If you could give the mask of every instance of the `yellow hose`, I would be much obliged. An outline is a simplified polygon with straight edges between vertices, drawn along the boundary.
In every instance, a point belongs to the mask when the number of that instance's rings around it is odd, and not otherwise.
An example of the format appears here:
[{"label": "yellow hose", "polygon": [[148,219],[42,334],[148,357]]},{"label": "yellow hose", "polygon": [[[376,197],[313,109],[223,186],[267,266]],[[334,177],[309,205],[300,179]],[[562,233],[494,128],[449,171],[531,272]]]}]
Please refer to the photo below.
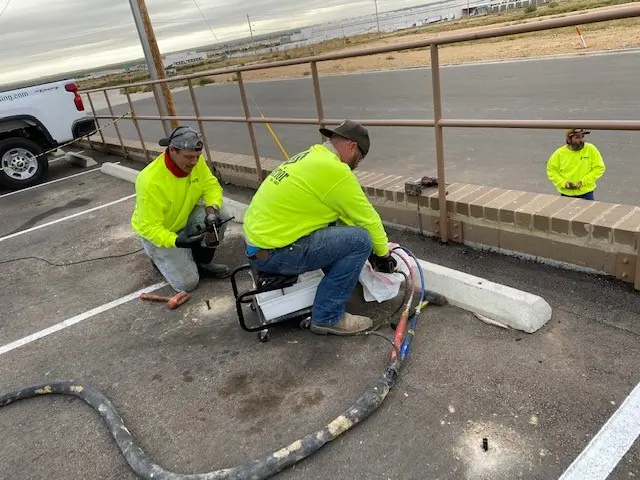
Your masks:
[{"label": "yellow hose", "polygon": [[[287,153],[268,122],[264,124],[284,156],[286,160],[289,160],[289,157]],[[262,119],[265,119],[264,115],[260,114],[260,115]]]},{"label": "yellow hose", "polygon": [[[289,160],[289,156],[276,135],[269,123],[265,123],[265,125],[270,134],[282,153],[285,159],[285,160]],[[263,113],[253,97],[251,99],[258,110],[262,119],[266,119]]]}]

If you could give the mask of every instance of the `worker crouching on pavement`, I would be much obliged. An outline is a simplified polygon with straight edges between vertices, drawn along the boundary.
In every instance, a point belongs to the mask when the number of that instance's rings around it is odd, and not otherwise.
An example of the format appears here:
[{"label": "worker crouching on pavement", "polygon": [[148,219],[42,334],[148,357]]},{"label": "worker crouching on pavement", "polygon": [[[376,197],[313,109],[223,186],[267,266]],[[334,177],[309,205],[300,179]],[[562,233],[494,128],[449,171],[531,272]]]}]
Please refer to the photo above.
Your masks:
[{"label": "worker crouching on pavement", "polygon": [[[285,275],[297,275],[322,268],[325,274],[318,287],[312,312],[311,331],[320,334],[350,335],[368,330],[374,325],[370,318],[346,313],[345,306],[357,282],[362,268],[369,257],[376,270],[388,273],[395,269],[396,263],[389,251],[387,236],[380,217],[368,200],[353,171],[369,152],[370,142],[367,129],[348,119],[334,130],[320,129],[321,133],[330,140],[321,145],[317,144],[291,158],[273,171],[263,182],[254,196],[244,217],[244,231],[248,258],[254,267],[261,272]],[[331,226],[339,220],[347,226]]]},{"label": "worker crouching on pavement", "polygon": [[581,129],[569,129],[566,133],[566,145],[559,148],[552,154],[547,163],[547,176],[562,196],[593,200],[597,182],[605,172],[605,164],[599,151],[593,144],[584,142],[584,136],[591,132]]},{"label": "worker crouching on pavement", "polygon": [[212,225],[218,226],[219,241],[223,241],[226,224],[221,223],[230,218],[223,206],[223,188],[211,172],[202,154],[203,145],[202,134],[187,126],[175,129],[169,137],[162,140],[158,143],[167,149],[140,172],[135,183],[136,193],[136,204],[131,221],[132,227],[141,239],[145,252],[170,285],[177,291],[193,291],[197,286],[201,277],[224,278],[231,274],[228,266],[211,263],[216,249],[203,246],[204,230]]}]

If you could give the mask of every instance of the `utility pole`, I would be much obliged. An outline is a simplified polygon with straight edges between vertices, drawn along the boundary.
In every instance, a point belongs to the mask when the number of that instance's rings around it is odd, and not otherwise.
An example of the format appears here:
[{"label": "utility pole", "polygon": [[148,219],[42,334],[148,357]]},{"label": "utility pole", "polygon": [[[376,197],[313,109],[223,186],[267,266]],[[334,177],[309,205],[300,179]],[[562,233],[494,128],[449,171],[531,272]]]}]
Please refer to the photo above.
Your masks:
[{"label": "utility pole", "polygon": [[[151,80],[156,80],[167,79],[166,74],[147,8],[144,0],[129,0],[135,23],[141,42]],[[176,116],[175,107],[171,91],[169,86],[166,82],[161,84],[153,84],[153,90],[162,116]],[[178,124],[177,120],[171,120],[171,129],[177,128]],[[167,124],[164,120],[162,123],[166,133],[168,134]],[[160,101],[163,97],[164,101]]]},{"label": "utility pole", "polygon": [[380,33],[380,27],[378,11],[377,0],[374,0],[375,5],[376,17],[377,29],[379,35]]},{"label": "utility pole", "polygon": [[257,57],[256,49],[256,45],[254,39],[252,27],[250,20],[249,14],[247,14],[247,18],[250,31],[251,39],[254,52],[254,55]]}]

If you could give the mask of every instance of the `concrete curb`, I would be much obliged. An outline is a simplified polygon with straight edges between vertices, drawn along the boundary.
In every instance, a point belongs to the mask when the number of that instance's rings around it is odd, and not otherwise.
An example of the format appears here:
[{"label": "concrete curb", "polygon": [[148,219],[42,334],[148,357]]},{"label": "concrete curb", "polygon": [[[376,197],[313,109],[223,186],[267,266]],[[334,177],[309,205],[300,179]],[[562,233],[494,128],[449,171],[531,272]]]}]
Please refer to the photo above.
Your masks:
[{"label": "concrete curb", "polygon": [[[550,320],[552,311],[550,305],[541,297],[478,277],[421,260],[418,260],[424,272],[427,288],[445,296],[450,304],[471,312],[479,314],[519,330],[529,333],[535,332]],[[111,163],[102,163],[101,172],[134,183],[139,172],[128,167]],[[224,206],[233,217],[235,222],[242,223],[248,205],[225,197]],[[420,274],[415,270],[414,275],[416,285],[420,286]]]},{"label": "concrete curb", "polygon": [[71,163],[73,163],[84,168],[92,167],[97,165],[97,163],[92,157],[83,154],[79,152],[66,152],[64,155],[65,160]]},{"label": "concrete curb", "polygon": [[[108,162],[102,164],[100,169],[102,173],[127,181],[131,183],[135,183],[139,171],[128,167]],[[224,197],[224,206],[229,214],[235,217],[233,221],[237,223],[243,223],[244,215],[248,206],[240,202]]]},{"label": "concrete curb", "polygon": [[243,223],[244,218],[248,205],[226,197],[224,197],[224,207],[227,212],[231,215],[235,217],[233,221],[237,223]]},{"label": "concrete curb", "polygon": [[[425,276],[426,289],[445,295],[450,304],[471,312],[479,314],[515,329],[529,333],[533,333],[542,327],[551,319],[552,313],[551,306],[541,297],[478,277],[425,261],[419,260]],[[416,286],[421,286],[419,273],[415,270],[414,279]]]},{"label": "concrete curb", "polygon": [[113,163],[106,162],[101,165],[101,172],[108,175],[113,176],[132,183],[135,183],[139,171],[134,169]]}]

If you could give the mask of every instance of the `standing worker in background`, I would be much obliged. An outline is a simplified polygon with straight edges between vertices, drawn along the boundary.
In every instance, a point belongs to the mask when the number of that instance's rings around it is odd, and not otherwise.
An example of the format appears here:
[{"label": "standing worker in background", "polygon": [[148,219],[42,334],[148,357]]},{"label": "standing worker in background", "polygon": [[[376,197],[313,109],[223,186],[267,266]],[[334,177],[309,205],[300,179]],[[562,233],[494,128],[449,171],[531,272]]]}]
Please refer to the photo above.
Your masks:
[{"label": "standing worker in background", "polygon": [[[216,249],[201,245],[206,227],[218,226],[219,241],[222,241],[226,227],[223,223],[230,218],[223,209],[223,188],[211,172],[202,154],[203,145],[202,134],[189,127],[177,127],[168,138],[160,140],[159,144],[168,148],[140,172],[135,182],[136,194],[136,204],[131,221],[133,229],[139,236],[146,253],[170,285],[177,291],[193,291],[197,286],[201,276],[212,278],[226,278],[230,273],[228,266],[211,263]],[[204,206],[199,202],[204,198]]]},{"label": "standing worker in background", "polygon": [[569,129],[566,133],[566,145],[559,148],[552,154],[547,163],[547,176],[561,194],[563,196],[593,200],[597,182],[605,172],[605,164],[599,151],[593,144],[584,142],[584,136],[590,133],[584,129]]},{"label": "standing worker in background", "polygon": [[[253,266],[259,271],[272,274],[297,275],[322,268],[325,274],[318,287],[312,312],[311,330],[315,333],[344,335],[355,334],[369,329],[374,325],[369,317],[353,315],[345,311],[345,305],[358,281],[359,275],[367,259],[381,272],[389,273],[395,269],[396,261],[390,254],[387,236],[380,217],[365,195],[353,171],[369,152],[370,142],[367,129],[348,119],[334,130],[320,129],[321,134],[330,139],[323,144],[315,145],[279,166],[264,181],[252,199],[244,218],[244,230],[247,254]],[[338,220],[350,226],[330,226]]]}]

